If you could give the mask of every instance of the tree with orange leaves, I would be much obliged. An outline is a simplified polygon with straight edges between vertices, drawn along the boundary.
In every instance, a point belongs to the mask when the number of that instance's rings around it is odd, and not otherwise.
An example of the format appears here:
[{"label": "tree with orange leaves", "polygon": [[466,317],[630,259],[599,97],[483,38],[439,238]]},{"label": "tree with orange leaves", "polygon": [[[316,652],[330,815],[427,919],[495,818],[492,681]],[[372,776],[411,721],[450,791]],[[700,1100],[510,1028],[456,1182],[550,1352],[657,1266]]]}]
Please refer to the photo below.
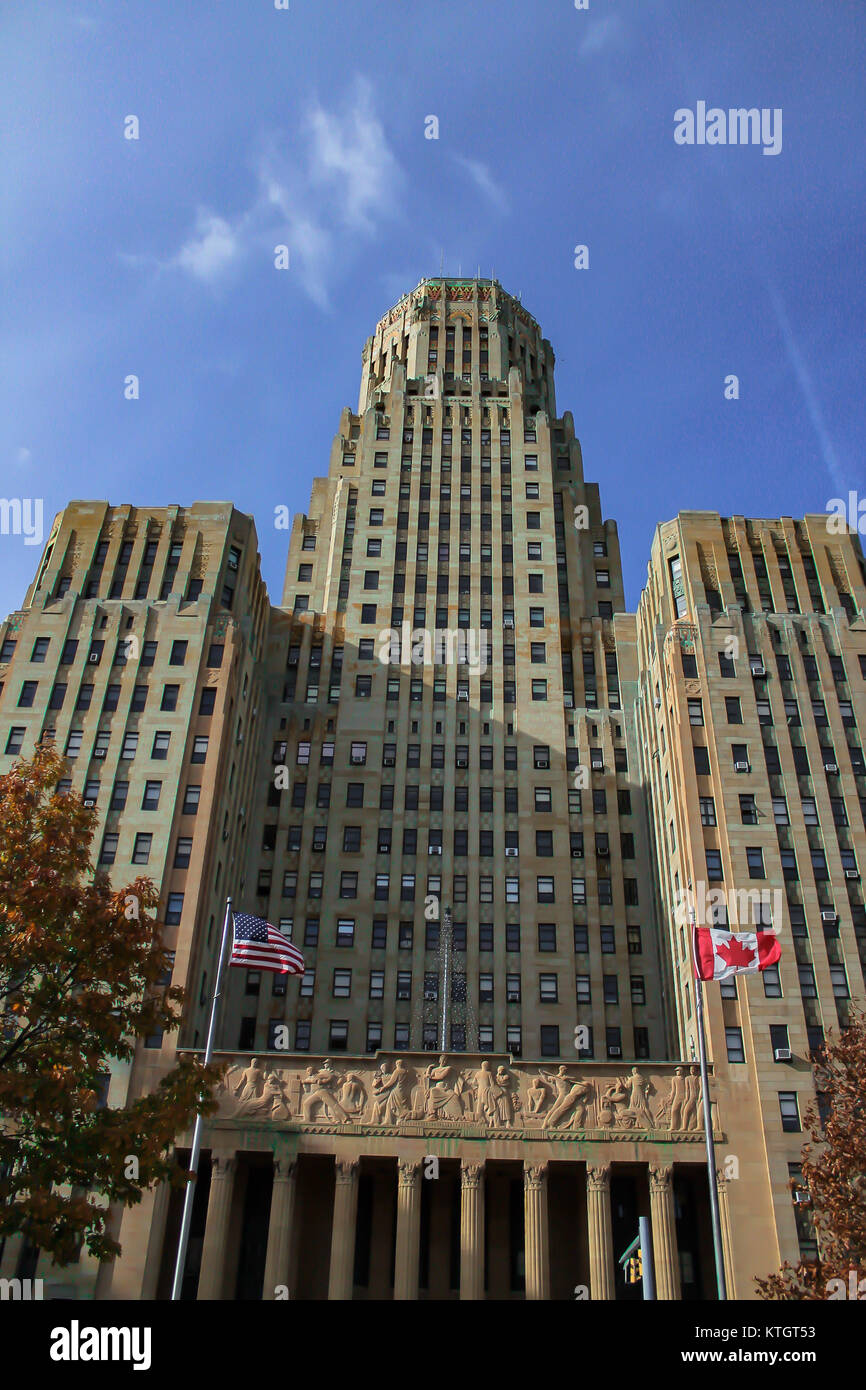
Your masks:
[{"label": "tree with orange leaves", "polygon": [[802,1261],[795,1266],[786,1261],[780,1272],[756,1281],[761,1299],[773,1300],[818,1300],[866,1297],[866,1015],[855,1013],[850,1026],[835,1040],[826,1042],[820,1064],[816,1069],[816,1083],[825,1103],[821,1114],[810,1108],[804,1119],[812,1141],[802,1149],[802,1180],[796,1184],[803,1198],[798,1209],[810,1217],[819,1253],[813,1261]]},{"label": "tree with orange leaves", "polygon": [[103,872],[94,873],[89,854],[97,816],[77,795],[55,791],[67,763],[51,745],[41,745],[30,762],[21,761],[0,779],[0,1207],[0,1237],[21,1233],[63,1265],[74,1259],[82,1244],[99,1260],[120,1252],[108,1228],[109,1204],[134,1205],[155,1181],[184,1179],[171,1153],[172,1140],[196,1114],[214,1110],[211,1092],[220,1070],[182,1059],[152,1092],[117,1108],[103,1103],[109,1065],[131,1061],[139,1038],[179,1027],[183,990],[163,987],[170,963],[152,912],[159,900],[151,881],[140,878],[118,892]]}]

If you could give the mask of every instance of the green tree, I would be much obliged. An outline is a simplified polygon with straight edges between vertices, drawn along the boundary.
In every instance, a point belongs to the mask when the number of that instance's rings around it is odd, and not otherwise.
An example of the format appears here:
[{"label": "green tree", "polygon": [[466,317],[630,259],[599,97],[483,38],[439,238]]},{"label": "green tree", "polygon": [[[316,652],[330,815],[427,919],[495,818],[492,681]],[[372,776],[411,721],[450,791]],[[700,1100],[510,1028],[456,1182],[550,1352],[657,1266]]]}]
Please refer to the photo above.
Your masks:
[{"label": "green tree", "polygon": [[97,1259],[112,1257],[120,1248],[107,1229],[108,1203],[137,1204],[144,1190],[159,1180],[185,1181],[172,1154],[172,1141],[197,1114],[213,1111],[212,1089],[221,1069],[181,1059],[152,1092],[115,1108],[100,1103],[111,1061],[130,1062],[141,1037],[178,1028],[184,991],[161,986],[170,965],[153,912],[159,898],[150,880],[140,878],[116,892],[103,872],[94,873],[89,854],[97,815],[75,795],[54,790],[67,764],[51,745],[41,745],[31,761],[20,761],[0,782],[0,1237],[20,1232],[63,1265],[72,1260],[83,1243]]}]

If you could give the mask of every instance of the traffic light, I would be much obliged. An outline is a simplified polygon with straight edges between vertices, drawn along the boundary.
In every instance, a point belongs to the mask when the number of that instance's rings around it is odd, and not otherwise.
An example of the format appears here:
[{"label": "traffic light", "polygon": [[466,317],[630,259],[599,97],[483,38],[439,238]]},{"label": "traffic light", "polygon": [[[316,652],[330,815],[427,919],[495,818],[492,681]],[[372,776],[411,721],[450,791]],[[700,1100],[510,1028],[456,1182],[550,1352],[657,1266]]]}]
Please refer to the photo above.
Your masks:
[{"label": "traffic light", "polygon": [[633,1284],[638,1283],[642,1281],[642,1253],[639,1247],[633,1256],[627,1261],[626,1270],[626,1278],[628,1283]]}]

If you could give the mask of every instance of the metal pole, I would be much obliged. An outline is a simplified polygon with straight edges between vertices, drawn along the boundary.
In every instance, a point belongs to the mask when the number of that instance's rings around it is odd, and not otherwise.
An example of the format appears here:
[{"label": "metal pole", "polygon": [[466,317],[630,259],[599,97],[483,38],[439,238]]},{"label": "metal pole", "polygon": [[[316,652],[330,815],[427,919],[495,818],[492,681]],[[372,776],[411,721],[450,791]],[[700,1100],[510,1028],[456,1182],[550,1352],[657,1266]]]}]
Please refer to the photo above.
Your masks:
[{"label": "metal pole", "polygon": [[[195,1120],[189,1170],[193,1176],[188,1182],[185,1194],[182,1220],[171,1296],[172,1302],[180,1299],[190,1232],[203,1125],[202,1115],[198,1113]],[[224,961],[231,917],[231,897],[228,897],[211,1007],[204,1060],[204,1066],[209,1065],[213,1055],[217,1012]]]},{"label": "metal pole", "polygon": [[708,1176],[718,1297],[720,1301],[726,1301],[727,1297],[719,1209],[712,1122],[707,1065],[703,1005],[703,980],[696,974],[695,978],[696,998],[696,1017],[698,1034],[703,1103],[703,1112],[708,1170]]},{"label": "metal pole", "polygon": [[447,1052],[447,1022],[449,1007],[450,974],[451,960],[451,917],[450,908],[446,907],[443,912],[444,954],[441,1010],[440,1015],[440,1053]]},{"label": "metal pole", "polygon": [[641,1216],[639,1220],[639,1246],[641,1253],[642,1283],[643,1297],[645,1301],[655,1300],[656,1296],[654,1275],[653,1254],[650,1223],[648,1218]]}]

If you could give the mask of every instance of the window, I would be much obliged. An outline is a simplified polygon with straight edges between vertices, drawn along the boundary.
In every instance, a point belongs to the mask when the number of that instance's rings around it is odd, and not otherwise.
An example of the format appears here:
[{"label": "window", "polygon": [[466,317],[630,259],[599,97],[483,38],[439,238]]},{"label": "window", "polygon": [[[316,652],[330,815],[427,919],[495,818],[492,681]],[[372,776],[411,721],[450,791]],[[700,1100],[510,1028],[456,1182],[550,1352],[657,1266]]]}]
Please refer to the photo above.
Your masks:
[{"label": "window", "polygon": [[727,1055],[728,1063],[744,1063],[745,1059],[742,1030],[740,1027],[726,1027],[725,1032]]},{"label": "window", "polygon": [[161,781],[146,781],[141,806],[141,810],[157,810],[159,805],[162,783]]},{"label": "window", "polygon": [[800,1132],[801,1128],[798,1104],[798,1097],[796,1092],[779,1092],[779,1099],[782,1128],[784,1132]]},{"label": "window", "polygon": [[709,775],[710,771],[710,765],[708,749],[705,745],[695,745],[693,751],[694,755],[695,771],[697,775]]},{"label": "window", "polygon": [[747,847],[746,852],[750,878],[755,879],[764,879],[766,876],[764,868],[763,855],[763,851],[761,847]]},{"label": "window", "polygon": [[169,661],[169,664],[183,666],[185,663],[188,645],[187,640],[173,640]]},{"label": "window", "polygon": [[689,699],[687,703],[689,719],[690,724],[697,726],[703,726],[704,722],[702,703],[701,699]]},{"label": "window", "polygon": [[100,864],[113,864],[115,861],[119,839],[118,833],[108,833],[104,835],[99,858]]},{"label": "window", "polygon": [[716,816],[714,797],[701,797],[699,800],[701,819],[701,823],[706,826],[713,826],[717,825]]},{"label": "window", "polygon": [[[558,1056],[560,1051],[559,1034],[559,1027],[555,1025],[541,1025],[540,1031],[541,1055],[547,1057],[553,1057]],[[519,1056],[519,1041],[518,1044],[518,1052],[509,1042],[510,1050]],[[513,1030],[509,1029],[507,1033],[511,1034]]]},{"label": "window", "polygon": [[557,948],[556,943],[556,923],[540,923],[538,926],[538,947],[539,951],[546,951],[555,952]]},{"label": "window", "polygon": [[182,809],[182,814],[195,815],[198,809],[201,793],[201,785],[187,785]]},{"label": "window", "polygon": [[537,901],[541,903],[553,903],[555,899],[554,880],[552,876],[537,876]]},{"label": "window", "polygon": [[34,703],[36,693],[38,686],[38,682],[34,681],[25,681],[22,685],[18,701],[18,707],[32,707]]},{"label": "window", "polygon": [[[179,686],[174,684],[165,684],[163,690],[160,708],[164,711],[176,711],[179,692]],[[215,695],[215,691],[210,692]]]},{"label": "window", "polygon": [[722,863],[721,854],[719,850],[706,849],[707,876],[709,880],[723,880],[724,877]]},{"label": "window", "polygon": [[149,833],[138,833],[135,837],[132,858],[132,864],[148,864],[153,836]]},{"label": "window", "polygon": [[181,920],[184,897],[184,894],[180,892],[169,893],[167,901],[165,920],[166,924],[171,925],[175,925],[179,924]]},{"label": "window", "polygon": [[727,722],[735,724],[742,724],[743,720],[740,701],[739,697],[726,697],[725,702]]},{"label": "window", "polygon": [[351,969],[345,968],[335,968],[333,971],[332,982],[332,995],[336,998],[349,998],[351,995],[351,985],[352,973]]}]

